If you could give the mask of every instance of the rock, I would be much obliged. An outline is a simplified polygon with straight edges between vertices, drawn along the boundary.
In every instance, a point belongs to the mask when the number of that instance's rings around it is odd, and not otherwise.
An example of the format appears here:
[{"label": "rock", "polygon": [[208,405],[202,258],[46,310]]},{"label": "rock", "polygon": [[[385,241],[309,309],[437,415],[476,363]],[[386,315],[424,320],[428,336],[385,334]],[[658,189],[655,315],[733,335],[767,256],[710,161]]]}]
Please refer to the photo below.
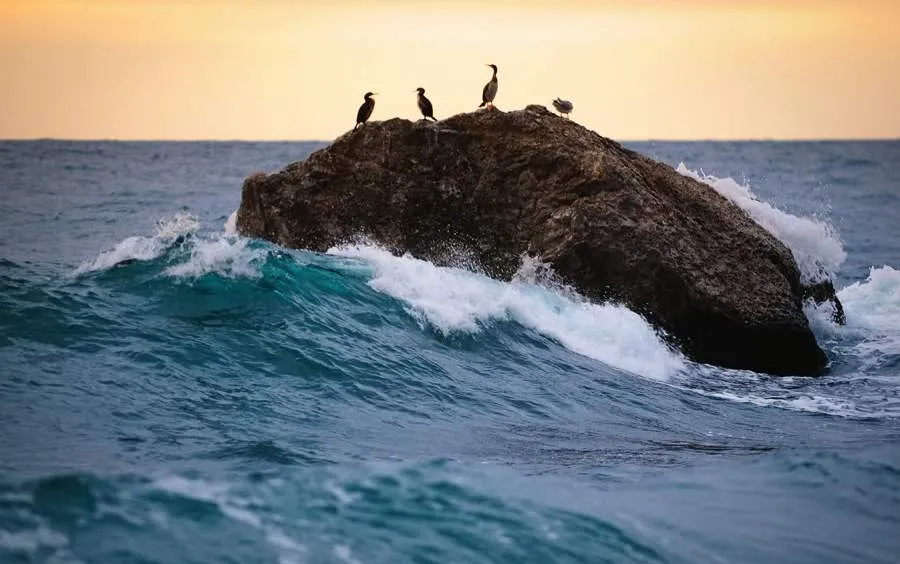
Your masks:
[{"label": "rock", "polygon": [[822,280],[802,285],[802,293],[803,301],[813,300],[815,304],[820,305],[826,302],[830,303],[832,307],[832,321],[837,324],[842,325],[846,325],[846,317],[842,305],[837,295],[831,280]]},{"label": "rock", "polygon": [[289,247],[319,251],[366,236],[396,253],[407,252],[440,265],[456,264],[461,249],[491,277],[510,279],[526,253],[548,263],[563,280],[591,300],[622,302],[662,329],[665,337],[692,359],[706,363],[780,375],[822,375],[826,362],[802,310],[803,291],[799,271],[789,249],[713,189],[551,112],[541,106],[528,106],[524,110],[507,112],[484,110],[455,116],[434,124],[396,119],[370,123],[339,138],[329,146],[271,175],[257,174],[245,179],[237,221],[238,232]]}]

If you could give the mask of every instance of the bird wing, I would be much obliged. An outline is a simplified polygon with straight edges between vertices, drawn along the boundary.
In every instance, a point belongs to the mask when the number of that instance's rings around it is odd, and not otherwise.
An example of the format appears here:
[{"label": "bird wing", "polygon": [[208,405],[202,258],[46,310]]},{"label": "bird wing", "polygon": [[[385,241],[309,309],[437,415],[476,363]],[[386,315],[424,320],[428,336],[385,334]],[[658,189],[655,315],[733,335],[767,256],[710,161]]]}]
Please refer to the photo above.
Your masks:
[{"label": "bird wing", "polygon": [[496,93],[497,83],[492,80],[487,83],[483,89],[482,99],[484,103],[485,102],[492,101]]},{"label": "bird wing", "polygon": [[420,108],[424,116],[433,117],[433,108],[432,104],[428,98],[427,99],[424,95],[420,97],[419,102]]},{"label": "bird wing", "polygon": [[369,99],[361,105],[358,111],[357,116],[357,123],[363,122],[367,120],[371,114],[374,108],[374,100]]}]

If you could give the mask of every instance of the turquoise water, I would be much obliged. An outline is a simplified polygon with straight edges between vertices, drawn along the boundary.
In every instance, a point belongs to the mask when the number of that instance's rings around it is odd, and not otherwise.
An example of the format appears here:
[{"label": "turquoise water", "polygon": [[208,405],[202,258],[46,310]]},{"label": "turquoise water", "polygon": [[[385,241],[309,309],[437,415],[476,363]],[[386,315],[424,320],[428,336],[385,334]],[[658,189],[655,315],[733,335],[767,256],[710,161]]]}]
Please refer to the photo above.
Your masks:
[{"label": "turquoise water", "polygon": [[773,377],[694,364],[668,348],[641,317],[619,306],[586,303],[530,260],[511,284],[383,252],[375,246],[341,247],[320,255],[238,237],[232,229],[242,179],[257,170],[273,171],[321,146],[313,143],[105,143],[39,141],[0,143],[0,367],[0,562],[161,562],[896,562],[900,549],[900,230],[900,143],[643,143],[631,147],[699,177],[733,200],[790,246],[808,278],[833,273],[848,316],[847,327],[832,326],[826,310],[806,309],[832,365],[823,379]]}]

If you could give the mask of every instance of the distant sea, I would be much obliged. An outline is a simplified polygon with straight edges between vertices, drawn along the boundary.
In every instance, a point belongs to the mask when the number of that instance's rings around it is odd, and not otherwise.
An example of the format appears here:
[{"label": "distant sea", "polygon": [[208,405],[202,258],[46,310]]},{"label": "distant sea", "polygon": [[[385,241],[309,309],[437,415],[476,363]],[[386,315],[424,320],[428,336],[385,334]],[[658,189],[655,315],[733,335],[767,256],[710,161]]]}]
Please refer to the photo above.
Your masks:
[{"label": "distant sea", "polygon": [[320,255],[238,236],[233,226],[243,178],[257,171],[274,171],[325,145],[321,143],[0,142],[0,562],[105,563],[777,563],[897,563],[900,546],[900,142],[764,142],[626,143],[629,147],[695,176],[730,198],[790,247],[807,278],[833,274],[847,315],[847,326],[832,325],[825,307],[805,310],[831,364],[823,378],[779,378],[697,364],[670,349],[641,317],[620,306],[592,303],[540,283],[527,263],[512,283],[366,247],[338,247]]}]

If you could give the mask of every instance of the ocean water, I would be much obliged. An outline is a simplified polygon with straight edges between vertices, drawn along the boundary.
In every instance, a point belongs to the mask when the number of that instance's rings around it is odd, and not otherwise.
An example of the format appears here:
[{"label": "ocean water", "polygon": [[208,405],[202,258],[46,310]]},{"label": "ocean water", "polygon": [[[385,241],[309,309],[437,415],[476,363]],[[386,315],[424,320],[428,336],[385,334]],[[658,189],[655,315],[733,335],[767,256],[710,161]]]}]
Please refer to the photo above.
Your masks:
[{"label": "ocean water", "polygon": [[897,562],[900,557],[900,142],[758,143],[630,143],[631,147],[701,179],[733,200],[791,248],[807,279],[834,275],[847,315],[847,326],[832,325],[825,307],[806,310],[831,364],[823,378],[780,378],[695,364],[667,347],[643,319],[621,306],[587,303],[556,280],[537,260],[526,261],[512,283],[386,253],[374,245],[335,248],[324,254],[290,250],[235,235],[234,220],[243,178],[256,171],[273,171],[323,145],[315,143],[134,143],[34,141],[0,144],[0,562],[240,563],[721,562]]}]

